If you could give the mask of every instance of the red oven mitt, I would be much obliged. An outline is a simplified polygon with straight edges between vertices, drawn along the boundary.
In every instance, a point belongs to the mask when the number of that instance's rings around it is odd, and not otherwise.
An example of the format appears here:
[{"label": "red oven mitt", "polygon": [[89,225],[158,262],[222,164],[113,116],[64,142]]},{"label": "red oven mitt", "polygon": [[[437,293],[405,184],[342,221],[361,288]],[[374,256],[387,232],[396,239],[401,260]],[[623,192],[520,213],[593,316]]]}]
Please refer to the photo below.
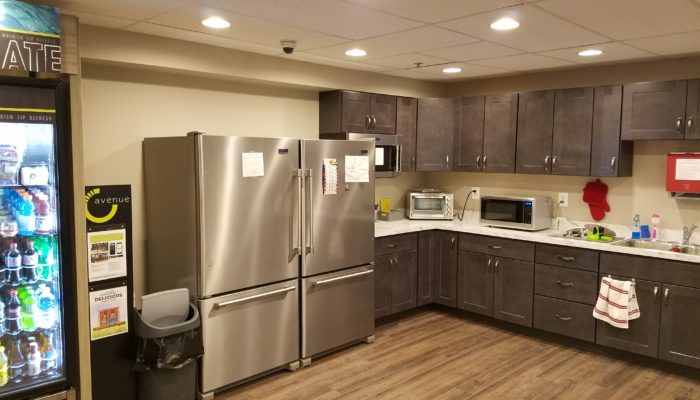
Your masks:
[{"label": "red oven mitt", "polygon": [[606,200],[608,189],[607,185],[603,183],[599,178],[595,181],[587,183],[583,190],[583,201],[588,204],[592,216],[595,221],[600,221],[605,217],[605,213],[610,211],[610,207]]}]

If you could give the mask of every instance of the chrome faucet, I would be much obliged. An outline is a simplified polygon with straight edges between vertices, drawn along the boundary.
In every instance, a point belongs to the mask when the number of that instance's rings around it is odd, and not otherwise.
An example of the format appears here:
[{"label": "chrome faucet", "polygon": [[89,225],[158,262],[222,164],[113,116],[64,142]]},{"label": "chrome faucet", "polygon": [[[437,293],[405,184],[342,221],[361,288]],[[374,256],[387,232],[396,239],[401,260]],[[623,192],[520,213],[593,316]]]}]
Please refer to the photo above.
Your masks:
[{"label": "chrome faucet", "polygon": [[698,224],[694,224],[690,227],[686,226],[683,227],[683,239],[682,244],[686,245],[689,244],[690,237],[691,237],[694,231],[698,228]]}]

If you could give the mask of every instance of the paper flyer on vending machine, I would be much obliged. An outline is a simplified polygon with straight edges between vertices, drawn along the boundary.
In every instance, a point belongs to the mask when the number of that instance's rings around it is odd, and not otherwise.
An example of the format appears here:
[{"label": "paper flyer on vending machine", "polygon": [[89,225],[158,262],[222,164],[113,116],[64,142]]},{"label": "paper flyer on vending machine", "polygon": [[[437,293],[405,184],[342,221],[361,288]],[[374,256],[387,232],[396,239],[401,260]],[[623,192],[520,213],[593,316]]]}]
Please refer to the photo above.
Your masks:
[{"label": "paper flyer on vending machine", "polygon": [[129,328],[128,325],[127,286],[121,286],[102,290],[93,291],[89,293],[90,299],[90,324],[91,340],[96,340],[128,332]]}]

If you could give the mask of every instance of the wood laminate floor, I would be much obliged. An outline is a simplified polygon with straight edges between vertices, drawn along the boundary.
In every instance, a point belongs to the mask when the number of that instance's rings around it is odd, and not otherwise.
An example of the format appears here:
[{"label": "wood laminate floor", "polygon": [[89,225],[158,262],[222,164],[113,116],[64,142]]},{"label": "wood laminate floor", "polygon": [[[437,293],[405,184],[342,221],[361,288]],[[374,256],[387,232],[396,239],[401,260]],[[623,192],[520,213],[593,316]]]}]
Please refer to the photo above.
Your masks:
[{"label": "wood laminate floor", "polygon": [[374,344],[361,344],[335,354],[314,360],[309,367],[293,372],[281,372],[220,394],[216,400],[280,399],[484,399],[589,399],[594,400],[617,399],[700,399],[700,382],[631,363],[518,334],[435,310],[425,310],[409,317],[377,328]]}]

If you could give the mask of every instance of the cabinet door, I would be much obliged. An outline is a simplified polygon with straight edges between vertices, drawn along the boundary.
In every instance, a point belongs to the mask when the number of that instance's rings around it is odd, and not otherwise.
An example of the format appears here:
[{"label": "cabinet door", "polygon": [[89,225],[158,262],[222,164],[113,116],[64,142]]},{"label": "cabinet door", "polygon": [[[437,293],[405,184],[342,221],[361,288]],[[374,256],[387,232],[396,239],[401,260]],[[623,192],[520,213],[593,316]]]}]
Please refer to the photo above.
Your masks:
[{"label": "cabinet door", "polygon": [[457,233],[441,231],[437,233],[438,243],[438,247],[434,269],[434,293],[433,298],[435,303],[453,307],[456,306],[457,263],[458,235]]},{"label": "cabinet door", "polygon": [[505,94],[486,96],[485,103],[484,131],[482,160],[482,172],[513,173],[515,169],[516,139],[518,100],[518,93],[509,93]]},{"label": "cabinet door", "polygon": [[376,257],[375,256],[374,277],[374,302],[375,318],[386,316],[391,314],[391,308],[392,302],[391,298],[392,292],[392,271],[394,262],[392,258],[392,254]]},{"label": "cabinet door", "polygon": [[666,81],[664,82],[643,82],[624,85],[622,117],[622,140],[669,139],[684,139],[684,119],[686,108],[686,81]]},{"label": "cabinet door", "polygon": [[372,127],[370,131],[373,133],[382,134],[396,134],[397,105],[395,96],[376,94],[371,94],[371,106],[370,108],[372,120]]},{"label": "cabinet door", "polygon": [[700,127],[698,127],[698,123],[700,123],[700,80],[696,79],[694,80],[689,80],[687,84],[687,96],[686,115],[685,138],[688,139],[700,139]]},{"label": "cabinet door", "polygon": [[554,91],[537,91],[520,93],[519,102],[516,155],[516,173],[545,174],[550,174],[552,144],[554,101]]},{"label": "cabinet door", "polygon": [[454,100],[434,98],[430,99],[418,99],[417,126],[417,147],[416,151],[417,171],[449,171],[451,167],[451,160],[453,140],[454,120]]},{"label": "cabinet door", "polygon": [[700,289],[663,284],[659,350],[659,358],[676,363],[700,369]]},{"label": "cabinet door", "polygon": [[534,263],[500,258],[496,258],[493,263],[494,281],[493,307],[494,317],[506,321],[525,326],[532,327],[533,311],[534,281]]},{"label": "cabinet door", "polygon": [[622,86],[618,85],[596,87],[594,97],[594,107],[591,152],[591,176],[608,177],[631,176],[632,168],[632,158],[633,146],[632,142],[622,142],[620,136],[620,130],[622,102]]},{"label": "cabinet door", "polygon": [[458,297],[457,308],[489,316],[493,316],[493,271],[494,257],[482,254],[460,251],[459,256],[458,281]]},{"label": "cabinet door", "polygon": [[418,241],[418,257],[417,290],[417,306],[433,303],[434,283],[434,269],[436,257],[437,244],[436,231],[429,231],[425,232],[419,232]]},{"label": "cabinet door", "polygon": [[368,93],[349,91],[342,91],[342,103],[341,128],[342,132],[365,133],[369,133],[369,118],[371,114],[371,95]]},{"label": "cabinet door", "polygon": [[[658,353],[660,308],[661,284],[643,280],[636,280],[635,290],[640,310],[640,318],[633,320],[629,322],[629,329],[622,329],[614,327],[597,319],[597,331],[596,340],[597,344],[643,355],[657,358]],[[630,278],[618,277],[613,278],[625,280]]]},{"label": "cabinet door", "polygon": [[484,102],[485,98],[483,96],[459,98],[456,104],[456,125],[454,141],[454,159],[453,170],[457,171],[472,172],[481,171],[482,162],[482,153],[484,133]]},{"label": "cabinet door", "polygon": [[396,313],[402,311],[414,308],[416,307],[417,273],[417,265],[418,259],[416,250],[401,252],[394,255],[395,266],[393,271],[391,296],[392,306],[392,313]]},{"label": "cabinet door", "polygon": [[594,88],[572,88],[572,89],[555,90],[554,124],[552,142],[552,175],[588,176],[590,172],[591,142],[592,132]]},{"label": "cabinet door", "polygon": [[402,146],[401,151],[401,170],[405,172],[410,172],[415,171],[416,165],[416,135],[417,113],[417,99],[413,98],[398,97],[397,102],[396,133],[398,136],[399,144]]}]

